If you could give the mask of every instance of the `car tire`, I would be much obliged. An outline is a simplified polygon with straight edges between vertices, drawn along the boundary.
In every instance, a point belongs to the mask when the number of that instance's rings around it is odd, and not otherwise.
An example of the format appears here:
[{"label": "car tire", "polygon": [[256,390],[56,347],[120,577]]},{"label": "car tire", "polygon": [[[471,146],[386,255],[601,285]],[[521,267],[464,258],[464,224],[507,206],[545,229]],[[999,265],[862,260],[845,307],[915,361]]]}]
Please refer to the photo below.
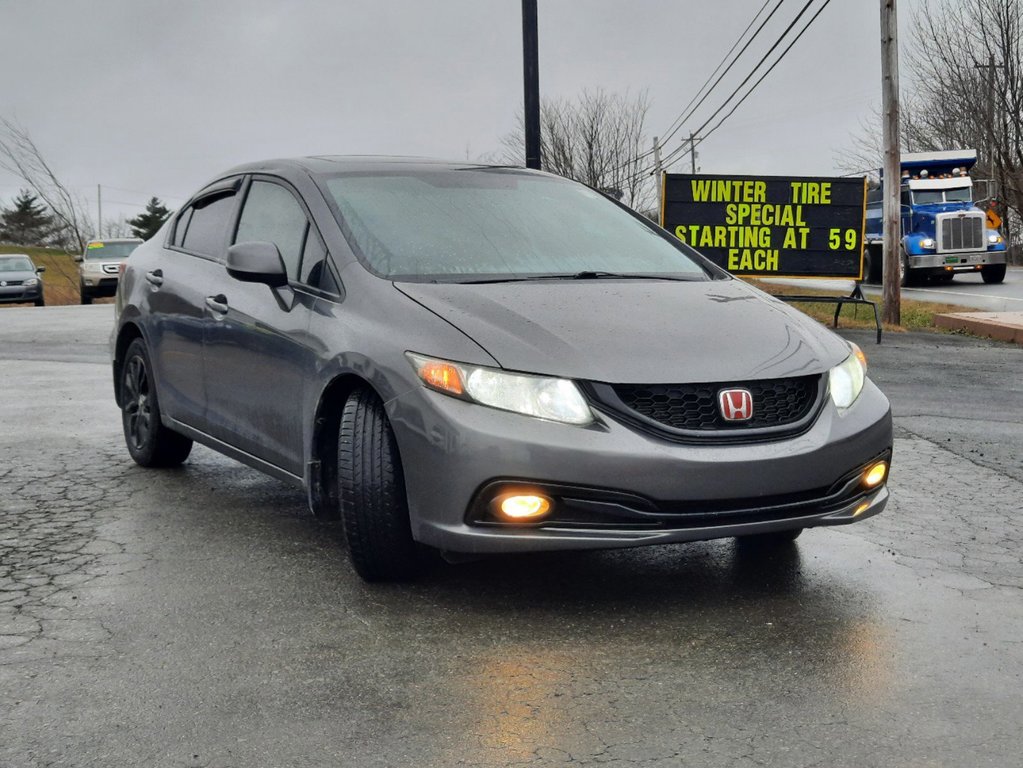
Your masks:
[{"label": "car tire", "polygon": [[987,284],[995,284],[1003,282],[1006,274],[1006,264],[996,264],[986,265],[982,267],[981,272],[983,282]]},{"label": "car tire", "polygon": [[395,438],[381,402],[372,391],[362,389],[351,393],[342,411],[338,440],[338,477],[341,518],[354,570],[366,581],[386,581],[408,579],[419,571],[419,559],[416,545],[412,537],[404,478]]},{"label": "car tire", "polygon": [[92,296],[88,292],[83,284],[80,284],[80,303],[83,305],[91,305],[92,301]]},{"label": "car tire", "polygon": [[37,307],[41,307],[45,306],[45,301],[44,297],[40,297],[34,301],[34,305]]},{"label": "car tire", "polygon": [[790,529],[760,534],[755,534],[736,537],[737,542],[742,545],[766,549],[781,547],[793,542],[802,534],[804,528],[794,528]]},{"label": "car tire", "polygon": [[136,339],[128,346],[120,375],[120,397],[122,413],[122,424],[127,448],[133,460],[142,467],[177,467],[186,460],[192,448],[193,440],[169,429],[162,424],[158,398],[149,357],[143,339]]}]

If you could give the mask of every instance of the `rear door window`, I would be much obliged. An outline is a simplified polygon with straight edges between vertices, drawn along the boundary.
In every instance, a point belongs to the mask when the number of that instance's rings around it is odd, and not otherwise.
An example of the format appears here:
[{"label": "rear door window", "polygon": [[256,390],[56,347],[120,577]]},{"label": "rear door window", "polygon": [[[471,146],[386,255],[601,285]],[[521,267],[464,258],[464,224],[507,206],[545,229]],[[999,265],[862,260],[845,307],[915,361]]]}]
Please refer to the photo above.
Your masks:
[{"label": "rear door window", "polygon": [[191,212],[181,244],[183,249],[197,254],[219,258],[225,250],[229,225],[234,210],[235,194],[226,194],[199,200],[191,206]]}]

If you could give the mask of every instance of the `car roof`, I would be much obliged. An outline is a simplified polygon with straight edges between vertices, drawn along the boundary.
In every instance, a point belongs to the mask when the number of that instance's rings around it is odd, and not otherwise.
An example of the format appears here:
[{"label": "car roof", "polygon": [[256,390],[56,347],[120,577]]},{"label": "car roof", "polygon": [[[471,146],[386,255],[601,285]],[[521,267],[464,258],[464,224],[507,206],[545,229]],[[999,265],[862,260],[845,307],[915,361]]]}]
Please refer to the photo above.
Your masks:
[{"label": "car roof", "polygon": [[0,258],[29,258],[31,261],[31,257],[28,254],[20,253],[4,253],[0,254]]},{"label": "car roof", "polygon": [[328,174],[342,172],[355,172],[397,170],[456,170],[519,167],[514,166],[466,161],[453,161],[422,157],[385,156],[371,155],[319,155],[302,157],[273,159],[245,164],[232,168],[221,176],[235,175],[240,173],[279,172],[303,170],[311,174]]},{"label": "car roof", "polygon": [[140,238],[98,238],[89,240],[87,244],[98,243],[137,243],[145,242]]}]

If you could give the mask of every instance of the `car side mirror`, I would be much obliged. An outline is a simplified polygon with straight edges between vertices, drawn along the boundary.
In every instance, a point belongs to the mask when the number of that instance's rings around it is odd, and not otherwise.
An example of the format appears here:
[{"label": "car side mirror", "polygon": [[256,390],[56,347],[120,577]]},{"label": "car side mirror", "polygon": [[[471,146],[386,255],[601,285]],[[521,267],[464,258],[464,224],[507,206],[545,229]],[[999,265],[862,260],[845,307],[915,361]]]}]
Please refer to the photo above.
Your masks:
[{"label": "car side mirror", "polygon": [[269,242],[243,242],[231,246],[228,251],[226,268],[229,275],[240,281],[247,282],[263,283],[273,288],[287,285],[288,279],[285,265],[277,246]]},{"label": "car side mirror", "polygon": [[75,254],[73,258],[75,262],[80,263],[83,261],[83,256],[80,254]]},{"label": "car side mirror", "polygon": [[46,267],[44,266],[41,266],[37,267],[36,272],[38,274],[40,274],[46,271]]}]

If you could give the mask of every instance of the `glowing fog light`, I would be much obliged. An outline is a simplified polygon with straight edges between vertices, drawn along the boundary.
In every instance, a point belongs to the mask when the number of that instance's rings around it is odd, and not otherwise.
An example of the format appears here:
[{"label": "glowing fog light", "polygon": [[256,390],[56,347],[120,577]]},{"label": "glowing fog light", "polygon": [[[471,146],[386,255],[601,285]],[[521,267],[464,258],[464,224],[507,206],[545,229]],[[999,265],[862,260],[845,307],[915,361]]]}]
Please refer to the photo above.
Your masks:
[{"label": "glowing fog light", "polygon": [[552,505],[550,499],[542,496],[525,494],[527,495],[513,495],[507,496],[500,500],[499,507],[501,514],[508,519],[517,521],[534,520],[544,517],[551,511]]},{"label": "glowing fog light", "polygon": [[880,461],[868,468],[863,475],[862,484],[867,488],[874,488],[878,486],[885,480],[888,470],[888,465],[886,461]]}]

